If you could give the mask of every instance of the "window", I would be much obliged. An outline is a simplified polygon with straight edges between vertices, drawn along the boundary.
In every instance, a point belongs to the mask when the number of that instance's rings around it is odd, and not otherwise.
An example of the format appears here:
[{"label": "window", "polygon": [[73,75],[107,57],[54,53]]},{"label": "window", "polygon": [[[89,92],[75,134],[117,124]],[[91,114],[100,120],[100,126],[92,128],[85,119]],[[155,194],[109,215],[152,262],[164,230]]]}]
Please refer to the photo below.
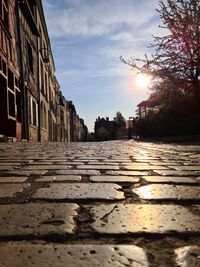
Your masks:
[{"label": "window", "polygon": [[15,117],[15,94],[13,92],[9,91],[8,92],[9,106],[9,116],[13,117],[14,119]]},{"label": "window", "polygon": [[44,108],[44,128],[47,129],[47,113],[45,105]]},{"label": "window", "polygon": [[0,122],[6,119],[7,119],[7,103],[6,105],[7,101],[7,84],[6,80],[4,76],[0,74],[0,86],[1,84],[0,93]]},{"label": "window", "polygon": [[40,78],[41,76],[40,80],[41,92],[44,96],[45,93],[44,92],[44,78],[43,65],[41,60],[40,65]]},{"label": "window", "polygon": [[21,122],[22,118],[21,113],[22,112],[21,105],[21,92],[17,90],[16,91],[16,98],[17,112],[17,121]]},{"label": "window", "polygon": [[19,81],[17,77],[15,77],[15,85],[16,99],[17,113],[16,115],[17,121],[21,122],[22,120],[22,113],[21,98],[21,93],[19,87]]},{"label": "window", "polygon": [[9,90],[10,88],[13,92],[14,90],[14,76],[12,72],[11,72],[9,68],[8,69],[8,84]]},{"label": "window", "polygon": [[45,71],[45,94],[47,101],[48,99],[48,92],[47,94],[48,90],[48,81],[47,74]]},{"label": "window", "polygon": [[28,41],[27,42],[27,56],[28,66],[31,73],[33,74],[33,55],[32,48]]},{"label": "window", "polygon": [[8,5],[7,0],[0,0],[0,15],[1,19],[6,27],[8,28],[9,24],[8,19]]},{"label": "window", "polygon": [[61,124],[64,124],[64,114],[62,110],[60,113],[60,118]]},{"label": "window", "polygon": [[30,9],[33,16],[34,18],[35,14],[35,1],[33,0],[29,0],[28,3]]},{"label": "window", "polygon": [[40,105],[40,115],[41,127],[44,128],[44,115],[43,117],[44,113],[44,107],[43,100]]},{"label": "window", "polygon": [[33,112],[32,120],[32,124],[36,126],[37,126],[37,105],[33,100],[32,105],[32,114]]},{"label": "window", "polygon": [[30,97],[30,120],[32,121],[30,121],[32,125],[37,126],[38,126],[38,106],[35,99],[32,97]]},{"label": "window", "polygon": [[7,66],[4,60],[2,60],[2,70],[4,75],[7,76]]},{"label": "window", "polygon": [[47,110],[42,100],[41,105],[41,111],[39,112],[41,112],[40,116],[42,117],[40,117],[41,121],[41,127],[45,129],[47,129]]}]

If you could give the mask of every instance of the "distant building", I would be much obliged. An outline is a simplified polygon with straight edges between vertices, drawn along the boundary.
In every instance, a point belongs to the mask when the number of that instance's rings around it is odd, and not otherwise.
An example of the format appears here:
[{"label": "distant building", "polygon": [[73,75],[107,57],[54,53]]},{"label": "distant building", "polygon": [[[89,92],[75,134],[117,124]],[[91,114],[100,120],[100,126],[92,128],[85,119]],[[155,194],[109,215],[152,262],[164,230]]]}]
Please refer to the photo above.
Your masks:
[{"label": "distant building", "polygon": [[117,121],[115,117],[111,122],[108,117],[104,118],[98,117],[96,120],[94,128],[94,132],[95,140],[98,141],[116,140],[127,139],[128,137],[128,129],[125,127],[120,127],[119,123]]},{"label": "distant building", "polygon": [[137,106],[138,107],[136,111],[136,114],[139,119],[144,118],[146,117],[149,112],[152,112],[157,113],[159,111],[160,107],[160,106],[157,101],[152,98],[148,98],[150,99],[140,102]]},{"label": "distant building", "polygon": [[77,113],[74,105],[72,101],[69,101],[68,104],[69,104],[70,124],[70,141],[73,142],[87,141],[88,130],[84,123],[84,120],[79,118],[78,114]]}]

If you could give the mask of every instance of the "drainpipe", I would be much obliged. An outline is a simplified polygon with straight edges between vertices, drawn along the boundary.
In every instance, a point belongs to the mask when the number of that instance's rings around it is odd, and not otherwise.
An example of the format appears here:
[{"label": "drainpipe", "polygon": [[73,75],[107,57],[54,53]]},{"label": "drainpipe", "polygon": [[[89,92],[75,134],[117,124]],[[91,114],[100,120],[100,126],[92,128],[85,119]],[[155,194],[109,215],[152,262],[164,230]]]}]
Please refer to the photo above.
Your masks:
[{"label": "drainpipe", "polygon": [[19,14],[19,1],[16,1],[15,9],[16,17],[17,30],[18,48],[19,46],[18,53],[18,57],[20,65],[20,86],[22,93],[22,134],[24,140],[25,138],[28,142],[29,141],[28,126],[28,104],[27,91],[25,87],[24,75],[23,60],[23,55],[22,51],[23,47],[22,48],[21,33],[20,23]]}]

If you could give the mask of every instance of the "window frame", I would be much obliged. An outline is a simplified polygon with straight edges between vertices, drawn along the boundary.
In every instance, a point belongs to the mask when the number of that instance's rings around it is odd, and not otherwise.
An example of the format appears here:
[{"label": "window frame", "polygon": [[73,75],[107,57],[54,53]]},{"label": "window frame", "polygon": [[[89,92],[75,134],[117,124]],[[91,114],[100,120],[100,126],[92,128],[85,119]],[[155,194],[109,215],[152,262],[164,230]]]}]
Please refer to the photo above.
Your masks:
[{"label": "window frame", "polygon": [[27,50],[26,48],[27,56],[27,60],[29,72],[33,75],[34,75],[34,63],[33,54],[33,50],[31,46],[31,45],[27,39]]},{"label": "window frame", "polygon": [[38,104],[36,100],[31,96],[30,97],[30,121],[31,125],[32,125],[36,127],[38,127]]}]

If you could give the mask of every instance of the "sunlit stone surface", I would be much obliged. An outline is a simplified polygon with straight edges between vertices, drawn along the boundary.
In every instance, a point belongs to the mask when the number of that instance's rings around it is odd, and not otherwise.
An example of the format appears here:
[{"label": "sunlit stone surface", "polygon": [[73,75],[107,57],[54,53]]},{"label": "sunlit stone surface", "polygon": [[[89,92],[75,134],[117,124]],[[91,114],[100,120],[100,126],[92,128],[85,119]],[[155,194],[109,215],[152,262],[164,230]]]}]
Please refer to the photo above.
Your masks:
[{"label": "sunlit stone surface", "polygon": [[200,187],[196,186],[185,186],[175,185],[171,185],[151,184],[153,185],[148,185],[142,186],[138,188],[133,189],[132,192],[138,195],[140,198],[145,199],[166,199],[185,200],[199,200],[200,198]]},{"label": "sunlit stone surface", "polygon": [[119,167],[114,165],[80,165],[76,167],[78,168],[77,169],[93,170],[119,170]]},{"label": "sunlit stone surface", "polygon": [[182,171],[186,170],[187,171],[200,171],[200,166],[198,165],[192,166],[186,165],[188,166],[170,166],[172,167],[176,170]]},{"label": "sunlit stone surface", "polygon": [[81,180],[81,176],[69,175],[55,175],[51,176],[46,176],[40,177],[40,178],[35,181],[37,182],[51,182],[66,181],[79,181]]},{"label": "sunlit stone surface", "polygon": [[65,266],[70,267],[86,267],[84,266],[93,267],[101,266],[104,267],[112,267],[116,266],[121,267],[125,266],[136,267],[148,267],[149,265],[148,260],[146,254],[142,248],[132,245],[61,245],[57,244],[53,245],[39,245],[27,243],[9,243],[4,245],[0,245],[0,254],[4,255],[1,259],[0,266],[5,266],[9,267],[13,266],[40,267],[52,266],[61,267]]},{"label": "sunlit stone surface", "polygon": [[[0,198],[13,197],[16,193],[21,192],[26,188],[31,185],[29,184],[1,184],[0,187]],[[1,180],[1,176],[0,178]]]},{"label": "sunlit stone surface", "polygon": [[99,175],[100,173],[99,171],[93,170],[83,170],[73,169],[71,170],[55,170],[55,174],[60,175]]},{"label": "sunlit stone surface", "polygon": [[90,177],[90,181],[99,182],[124,182],[135,183],[139,182],[139,178],[135,177],[127,176],[112,176],[107,175],[103,176],[92,176]]},{"label": "sunlit stone surface", "polygon": [[123,170],[168,170],[168,168],[163,166],[154,166],[147,164],[127,164],[129,165],[123,164],[122,167]]},{"label": "sunlit stone surface", "polygon": [[175,177],[180,176],[198,176],[200,175],[200,171],[183,170],[177,171],[179,170],[155,170],[155,174],[156,173],[160,175],[169,176],[177,176]]},{"label": "sunlit stone surface", "polygon": [[176,262],[178,266],[183,267],[199,267],[200,265],[200,247],[198,246],[187,246],[185,247],[179,248],[175,250],[176,258]]},{"label": "sunlit stone surface", "polygon": [[41,235],[52,235],[50,234],[64,235],[67,233],[72,233],[75,227],[74,218],[77,214],[78,205],[74,204],[37,204],[29,204],[17,205],[19,204],[11,205],[0,205],[0,236],[15,236],[32,235],[36,236]]},{"label": "sunlit stone surface", "polygon": [[32,198],[49,199],[124,199],[124,193],[119,191],[122,188],[118,185],[114,184],[100,183],[102,184],[88,183],[86,184],[82,183],[64,184],[58,183],[60,184],[50,184],[50,186],[46,188],[41,188],[36,191],[32,196]]},{"label": "sunlit stone surface", "polygon": [[135,176],[148,175],[148,173],[144,171],[133,171],[125,170],[123,171],[106,171],[106,174],[111,175],[118,175],[131,176]]},{"label": "sunlit stone surface", "polygon": [[[139,233],[143,232],[148,233],[166,233],[172,231],[183,233],[188,232],[200,232],[200,217],[192,213],[186,208],[181,206],[175,205],[153,205],[143,204],[145,205],[137,204],[139,205],[129,204],[124,205],[122,204],[114,204],[110,205],[95,205],[88,207],[91,214],[94,220],[92,227],[95,231],[99,233],[122,234]],[[195,206],[199,211],[200,206]]]},{"label": "sunlit stone surface", "polygon": [[188,184],[199,183],[196,179],[187,177],[176,176],[178,177],[170,176],[145,176],[143,177],[142,177],[145,181],[153,183],[171,183],[180,184],[184,183]]}]

